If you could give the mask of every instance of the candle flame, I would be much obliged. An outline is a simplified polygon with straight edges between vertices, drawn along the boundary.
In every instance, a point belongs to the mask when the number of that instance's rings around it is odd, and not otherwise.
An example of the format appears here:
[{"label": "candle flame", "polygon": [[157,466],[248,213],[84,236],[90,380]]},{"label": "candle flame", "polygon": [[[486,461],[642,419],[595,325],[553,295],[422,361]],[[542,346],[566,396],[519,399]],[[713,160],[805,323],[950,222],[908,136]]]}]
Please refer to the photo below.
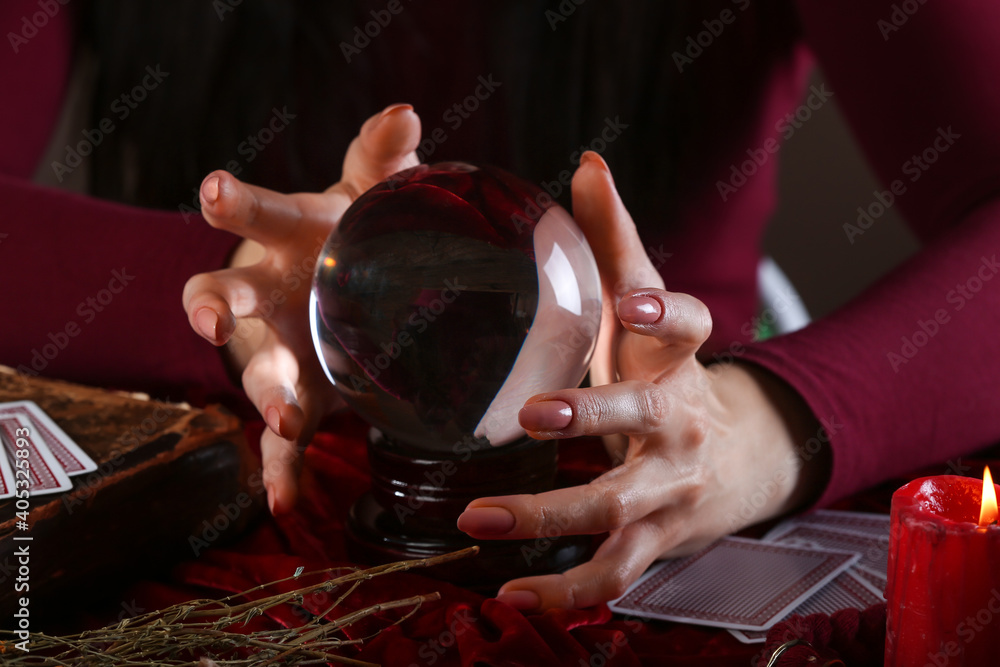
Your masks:
[{"label": "candle flame", "polygon": [[996,524],[998,520],[998,508],[996,492],[988,465],[984,472],[984,476],[979,526],[984,527]]}]

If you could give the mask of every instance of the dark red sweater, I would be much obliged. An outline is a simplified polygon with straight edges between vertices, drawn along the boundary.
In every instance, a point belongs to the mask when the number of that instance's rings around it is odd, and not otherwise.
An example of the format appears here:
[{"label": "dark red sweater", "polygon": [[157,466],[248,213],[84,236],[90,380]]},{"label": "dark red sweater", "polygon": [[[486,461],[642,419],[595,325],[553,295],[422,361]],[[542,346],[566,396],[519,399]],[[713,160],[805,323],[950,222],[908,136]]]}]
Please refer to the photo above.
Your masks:
[{"label": "dark red sweater", "polygon": [[[711,347],[765,366],[796,388],[832,434],[834,470],[821,502],[827,502],[919,465],[948,460],[1000,440],[1000,372],[990,366],[1000,323],[1000,263],[1000,204],[994,198],[1000,182],[1000,6],[966,0],[934,3],[849,0],[839,3],[797,1],[805,42],[792,55],[769,68],[758,99],[755,134],[718,158],[718,172],[693,186],[668,241],[673,257],[661,267],[669,289],[693,292],[711,307],[716,324]],[[0,362],[49,375],[93,383],[149,390],[173,398],[236,395],[215,350],[190,331],[180,304],[181,287],[190,275],[222,266],[236,239],[211,229],[197,217],[121,206],[31,185],[30,180],[52,131],[67,83],[72,41],[67,10],[63,7],[33,32],[26,26],[41,5],[17,0],[0,8],[5,43],[0,49],[0,127],[5,131],[0,159],[0,278],[6,315],[0,340]],[[892,198],[925,244],[924,250],[844,308],[800,332],[761,344],[747,344],[759,239],[773,209],[777,159],[769,159],[740,187],[728,191],[732,170],[760,150],[774,152],[803,96],[805,76],[816,58],[887,192],[870,203],[873,215]]]}]

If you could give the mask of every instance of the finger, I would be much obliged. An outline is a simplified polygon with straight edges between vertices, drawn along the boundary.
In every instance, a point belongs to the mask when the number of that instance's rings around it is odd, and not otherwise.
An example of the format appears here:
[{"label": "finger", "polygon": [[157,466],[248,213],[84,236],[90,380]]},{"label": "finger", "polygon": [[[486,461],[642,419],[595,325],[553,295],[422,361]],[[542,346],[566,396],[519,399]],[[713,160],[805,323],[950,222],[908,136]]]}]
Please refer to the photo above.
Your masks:
[{"label": "finger", "polygon": [[287,513],[294,507],[298,494],[298,478],[301,467],[301,447],[297,441],[283,438],[266,428],[261,437],[261,446],[263,477],[263,482],[267,491],[269,508],[274,516]]},{"label": "finger", "polygon": [[686,351],[694,352],[708,339],[712,328],[712,320],[708,308],[699,300],[689,295],[656,289],[645,289],[628,293],[618,304],[617,313],[622,325],[634,333],[655,338],[665,346]]},{"label": "finger", "polygon": [[638,435],[656,431],[664,425],[674,410],[673,400],[658,384],[636,380],[630,380],[607,385],[539,394],[528,399],[518,416],[519,422],[531,437],[538,439],[565,438],[586,435],[609,435],[613,434]]},{"label": "finger", "polygon": [[648,462],[630,461],[585,485],[558,489],[534,495],[526,494],[476,499],[470,503],[457,522],[458,528],[475,539],[512,539],[553,538],[563,535],[599,534],[620,529],[638,521],[669,504],[675,504],[676,497],[687,498],[683,486],[687,483],[675,470],[653,465]]},{"label": "finger", "polygon": [[268,427],[261,437],[261,446],[264,483],[268,493],[269,505],[273,514],[280,514],[292,509],[297,495],[297,482],[300,465],[300,454],[311,434],[306,427],[306,412],[300,404],[295,389],[299,365],[290,350],[277,344],[264,345],[252,359],[243,373],[243,382],[246,393],[264,419]]},{"label": "finger", "polygon": [[580,164],[571,182],[574,218],[584,233],[592,249],[606,290],[610,296],[619,297],[632,290],[648,287],[663,288],[662,278],[652,265],[640,239],[634,223],[619,196],[607,165],[597,153],[588,151],[583,154]]},{"label": "finger", "polygon": [[500,588],[497,599],[523,611],[535,611],[551,608],[586,608],[617,598],[624,594],[630,584],[640,576],[678,536],[669,528],[664,528],[654,522],[651,517],[649,521],[642,521],[611,534],[589,561],[563,573],[512,580]]},{"label": "finger", "polygon": [[225,230],[269,247],[283,241],[301,236],[303,224],[320,227],[332,224],[343,210],[331,205],[330,199],[321,193],[301,193],[289,195],[245,183],[226,171],[218,170],[209,174],[202,183],[199,194],[204,218],[214,227]]},{"label": "finger", "polygon": [[415,152],[419,143],[421,127],[420,121],[410,104],[397,104],[388,107],[379,114],[366,121],[359,134],[351,144],[345,158],[341,183],[334,187],[344,189],[353,199],[382,180],[403,169],[418,165],[419,160]]},{"label": "finger", "polygon": [[256,316],[263,292],[261,269],[239,268],[195,275],[187,281],[181,298],[192,329],[214,344],[221,345],[228,341],[236,327],[236,318]]},{"label": "finger", "polygon": [[260,278],[257,271],[246,269],[226,269],[209,273],[201,273],[188,279],[184,286],[182,301],[192,329],[214,345],[224,345],[236,330],[236,317],[249,317],[255,315],[261,299]]},{"label": "finger", "polygon": [[291,351],[281,345],[266,344],[261,347],[248,364],[243,373],[243,383],[246,394],[274,433],[288,440],[300,439],[305,421],[303,409],[299,402],[295,388],[298,377],[298,362]]}]

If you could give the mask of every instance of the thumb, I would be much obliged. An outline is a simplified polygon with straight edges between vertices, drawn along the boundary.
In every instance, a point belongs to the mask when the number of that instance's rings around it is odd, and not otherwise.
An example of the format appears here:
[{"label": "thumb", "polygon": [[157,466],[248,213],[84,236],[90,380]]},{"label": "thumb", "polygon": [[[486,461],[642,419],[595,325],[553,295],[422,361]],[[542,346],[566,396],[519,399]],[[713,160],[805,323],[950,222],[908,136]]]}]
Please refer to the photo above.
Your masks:
[{"label": "thumb", "polygon": [[596,152],[586,151],[572,180],[572,195],[574,218],[586,237],[593,251],[602,279],[605,296],[614,303],[628,292],[643,288],[663,288],[664,284],[660,275],[653,266],[643,246],[633,221],[620,198],[607,164]]}]

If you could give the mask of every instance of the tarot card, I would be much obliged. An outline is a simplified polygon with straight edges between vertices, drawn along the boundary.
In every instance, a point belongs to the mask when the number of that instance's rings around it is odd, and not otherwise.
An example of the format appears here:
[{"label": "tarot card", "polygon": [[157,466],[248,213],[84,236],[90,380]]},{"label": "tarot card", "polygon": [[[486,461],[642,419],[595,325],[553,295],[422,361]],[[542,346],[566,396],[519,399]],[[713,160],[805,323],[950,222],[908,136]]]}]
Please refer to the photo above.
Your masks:
[{"label": "tarot card", "polygon": [[33,401],[17,401],[15,402],[0,403],[0,419],[6,418],[12,415],[26,415],[34,427],[30,430],[34,441],[40,440],[44,442],[66,474],[72,476],[96,470],[98,465]]},{"label": "tarot card", "polygon": [[768,542],[838,550],[847,550],[859,553],[861,557],[856,567],[882,577],[886,577],[889,545],[889,536],[887,531],[884,535],[874,535],[805,524],[793,524],[783,527],[779,527],[765,536],[764,540]]},{"label": "tarot card", "polygon": [[0,499],[6,499],[14,496],[16,488],[15,479],[15,475],[5,452],[0,452]]},{"label": "tarot card", "polygon": [[888,536],[890,529],[890,518],[888,514],[825,510],[818,510],[796,516],[778,525],[771,533],[777,532],[789,525],[802,524],[869,534],[876,536]]},{"label": "tarot card", "polygon": [[855,566],[850,571],[860,578],[867,582],[870,586],[879,591],[883,598],[887,585],[887,576],[874,573],[862,568]]},{"label": "tarot card", "polygon": [[694,624],[745,630],[763,630],[790,612],[860,559],[857,553],[809,548],[731,537],[720,540],[692,556],[666,561],[654,567],[610,606],[612,610],[621,613]]},{"label": "tarot card", "polygon": [[[821,613],[829,615],[839,610],[850,608],[863,610],[875,604],[883,602],[882,593],[852,571],[848,569],[792,611],[788,616],[795,615],[807,616],[811,614]],[[755,631],[733,630],[728,631],[743,643],[760,643],[766,640],[768,630]]]},{"label": "tarot card", "polygon": [[[72,483],[43,439],[38,437],[33,424],[24,414],[12,412],[0,417],[0,437],[3,441],[11,466],[16,470],[18,457],[15,452],[20,448],[16,446],[19,438],[27,441],[30,479],[29,496],[62,492],[72,488]],[[28,437],[18,436],[26,431],[28,432]]]}]

